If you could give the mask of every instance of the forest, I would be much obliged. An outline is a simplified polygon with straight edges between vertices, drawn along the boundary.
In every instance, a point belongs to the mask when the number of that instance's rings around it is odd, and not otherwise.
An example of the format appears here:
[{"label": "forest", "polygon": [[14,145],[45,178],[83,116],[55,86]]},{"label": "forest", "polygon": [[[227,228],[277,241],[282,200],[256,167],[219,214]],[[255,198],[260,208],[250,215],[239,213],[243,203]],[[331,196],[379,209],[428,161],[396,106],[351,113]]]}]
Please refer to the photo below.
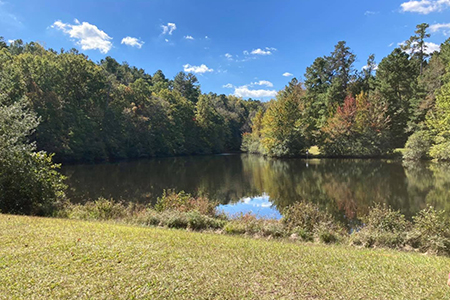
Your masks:
[{"label": "forest", "polygon": [[307,68],[303,83],[293,79],[285,89],[279,92],[277,98],[269,102],[252,120],[252,132],[244,134],[242,147],[244,151],[278,157],[297,156],[303,153],[313,145],[319,146],[321,153],[328,157],[377,157],[389,154],[396,148],[404,148],[404,158],[410,160],[433,158],[439,160],[450,160],[450,40],[445,41],[441,46],[439,52],[429,53],[425,40],[430,36],[427,32],[428,24],[417,25],[414,35],[384,58],[377,64],[373,55],[368,58],[366,66],[360,71],[354,69],[356,57],[344,41],[339,42],[329,56],[319,57]]},{"label": "forest", "polygon": [[43,48],[39,43],[16,40],[8,44],[0,37],[0,166],[1,210],[43,214],[64,196],[64,184],[55,162],[72,163],[110,161],[161,156],[192,155],[243,151],[273,157],[294,157],[304,155],[311,146],[318,146],[323,157],[380,157],[392,154],[395,148],[404,148],[404,158],[408,160],[429,159],[450,160],[450,38],[442,44],[439,51],[432,53],[427,49],[428,23],[418,24],[412,36],[377,64],[373,54],[368,58],[366,66],[360,71],[355,68],[356,56],[344,41],[338,41],[330,55],[316,58],[306,70],[303,82],[294,78],[269,102],[241,98],[231,95],[202,93],[198,79],[194,74],[181,72],[169,80],[160,69],[152,75],[125,62],[121,63],[109,56],[96,63],[75,49],[58,51]]}]

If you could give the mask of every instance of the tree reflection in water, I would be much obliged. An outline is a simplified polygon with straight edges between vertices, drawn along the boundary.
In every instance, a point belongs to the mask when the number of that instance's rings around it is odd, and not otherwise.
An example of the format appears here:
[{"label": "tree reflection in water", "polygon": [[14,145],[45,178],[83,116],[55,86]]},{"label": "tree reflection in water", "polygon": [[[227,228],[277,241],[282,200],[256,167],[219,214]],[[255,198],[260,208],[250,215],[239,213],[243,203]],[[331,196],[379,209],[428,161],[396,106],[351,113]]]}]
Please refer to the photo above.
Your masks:
[{"label": "tree reflection in water", "polygon": [[394,208],[399,210],[409,218],[425,207],[432,205],[438,209],[450,209],[450,165],[429,163],[408,164],[395,161],[371,159],[364,160],[314,159],[269,159],[261,156],[242,154],[187,157],[163,158],[108,164],[63,166],[63,172],[68,178],[69,196],[75,203],[102,197],[153,204],[165,189],[183,190],[189,193],[207,195],[223,204],[236,203],[242,199],[256,197],[266,194],[279,211],[296,201],[312,201],[346,223],[366,213],[371,205],[376,202],[386,203]]}]

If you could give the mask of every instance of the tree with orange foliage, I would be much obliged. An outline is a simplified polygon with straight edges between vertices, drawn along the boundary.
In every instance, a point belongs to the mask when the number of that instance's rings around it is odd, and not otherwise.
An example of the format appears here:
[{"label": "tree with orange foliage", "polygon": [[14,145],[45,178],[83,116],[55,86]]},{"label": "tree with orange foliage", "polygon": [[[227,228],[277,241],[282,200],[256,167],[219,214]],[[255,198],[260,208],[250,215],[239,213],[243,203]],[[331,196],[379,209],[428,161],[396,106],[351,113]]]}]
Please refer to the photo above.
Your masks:
[{"label": "tree with orange foliage", "polygon": [[323,138],[320,147],[323,154],[330,156],[350,156],[355,157],[378,156],[389,153],[392,149],[389,140],[390,119],[387,113],[387,105],[381,102],[381,98],[376,94],[367,95],[366,93],[360,93],[356,98],[350,95],[347,96],[342,106],[338,107],[336,113],[329,119],[327,124],[322,129]]}]

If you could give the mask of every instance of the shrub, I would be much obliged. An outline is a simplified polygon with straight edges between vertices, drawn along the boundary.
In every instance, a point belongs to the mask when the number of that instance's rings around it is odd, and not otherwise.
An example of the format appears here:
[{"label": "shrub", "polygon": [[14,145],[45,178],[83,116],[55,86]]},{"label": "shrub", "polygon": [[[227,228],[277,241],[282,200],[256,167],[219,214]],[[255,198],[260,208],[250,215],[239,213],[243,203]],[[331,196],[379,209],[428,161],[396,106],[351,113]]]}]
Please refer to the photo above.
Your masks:
[{"label": "shrub", "polygon": [[407,231],[412,225],[405,218],[405,216],[398,211],[392,209],[385,204],[382,205],[378,204],[371,208],[369,214],[362,218],[364,225],[359,231],[353,233],[351,241],[355,244],[360,244],[367,247],[377,246],[394,248],[403,246],[405,244]]},{"label": "shrub", "polygon": [[224,227],[224,231],[229,234],[242,234],[266,236],[279,237],[285,236],[286,232],[284,226],[280,221],[269,219],[259,219],[255,216],[251,214],[243,214],[238,217],[227,222]]},{"label": "shrub", "polygon": [[321,223],[331,224],[335,222],[332,216],[327,213],[320,210],[318,206],[312,203],[306,202],[298,202],[288,207],[283,213],[282,221],[285,225],[289,231],[297,230],[302,229],[308,232],[314,232],[314,229],[318,227]]},{"label": "shrub", "polygon": [[127,207],[123,203],[115,202],[113,199],[109,200],[102,197],[95,201],[86,202],[85,204],[70,204],[65,207],[64,211],[60,212],[59,216],[65,215],[70,218],[76,219],[87,220],[116,220],[123,219],[132,214],[130,210],[133,210],[133,205],[129,203]]},{"label": "shrub", "polygon": [[322,230],[318,232],[318,236],[320,241],[324,243],[333,243],[337,241],[338,239],[336,235],[332,232],[328,230]]},{"label": "shrub", "polygon": [[246,214],[242,214],[238,217],[229,221],[225,226],[224,229],[226,233],[233,234],[253,234],[257,233],[260,229],[259,223],[261,222],[253,215],[248,213]]},{"label": "shrub", "polygon": [[413,217],[414,221],[414,225],[408,236],[408,242],[412,247],[417,248],[424,252],[427,251],[439,254],[450,254],[450,223],[445,217],[445,211],[436,211],[432,206],[419,212],[417,216]]},{"label": "shrub", "polygon": [[320,210],[318,206],[312,203],[304,202],[297,202],[286,209],[283,213],[283,217],[281,221],[284,225],[288,233],[295,233],[304,240],[309,241],[313,240],[315,238],[323,242],[328,243],[337,241],[344,231],[343,227],[329,214]]},{"label": "shrub", "polygon": [[224,225],[225,221],[219,219],[208,217],[210,216],[203,215],[197,211],[191,211],[187,213],[186,214],[188,222],[188,228],[195,230],[217,229],[222,228]]},{"label": "shrub", "polygon": [[430,151],[430,155],[434,158],[441,161],[450,161],[450,137],[444,138],[443,136],[439,136],[436,140],[436,145],[432,146]]},{"label": "shrub", "polygon": [[139,224],[147,226],[158,226],[161,222],[161,214],[152,209],[148,208],[147,209],[137,212],[136,216],[130,221],[133,223]]},{"label": "shrub", "polygon": [[307,241],[312,241],[314,240],[314,236],[312,232],[308,232],[308,231],[302,228],[296,227],[298,228],[293,228],[295,229],[291,231],[292,233],[298,235],[302,240]]},{"label": "shrub", "polygon": [[186,214],[178,211],[166,211],[161,214],[161,223],[158,225],[166,226],[170,228],[187,228],[189,223],[188,224],[188,219],[186,216]]},{"label": "shrub", "polygon": [[242,137],[241,151],[251,153],[261,153],[263,152],[259,137],[255,136],[250,133],[244,133]]},{"label": "shrub", "polygon": [[211,201],[205,197],[198,197],[196,198],[187,193],[183,191],[176,193],[171,190],[164,190],[163,195],[157,199],[157,202],[155,206],[156,210],[161,212],[167,210],[175,210],[181,212],[187,212],[195,210],[202,214],[210,216],[216,216],[216,208],[217,204]]},{"label": "shrub", "polygon": [[417,131],[410,136],[405,146],[405,150],[403,156],[404,159],[409,160],[418,160],[428,158],[428,154],[432,145],[432,139],[428,131]]},{"label": "shrub", "polygon": [[36,144],[28,142],[28,136],[32,134],[39,123],[37,116],[27,108],[27,100],[23,99],[11,104],[4,94],[0,94],[0,210],[4,213],[51,216],[55,211],[65,200],[64,192],[66,187],[63,183],[64,178],[58,171],[60,165],[52,163],[52,156],[42,152],[36,152]]}]

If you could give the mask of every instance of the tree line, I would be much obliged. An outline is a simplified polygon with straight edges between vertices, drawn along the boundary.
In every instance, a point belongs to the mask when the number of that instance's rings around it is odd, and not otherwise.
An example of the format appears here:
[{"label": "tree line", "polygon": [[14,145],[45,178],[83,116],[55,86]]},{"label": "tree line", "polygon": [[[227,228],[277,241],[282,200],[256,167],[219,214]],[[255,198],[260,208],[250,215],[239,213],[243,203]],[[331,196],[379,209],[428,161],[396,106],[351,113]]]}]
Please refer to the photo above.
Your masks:
[{"label": "tree line", "polygon": [[306,70],[303,84],[294,78],[278,95],[256,114],[252,121],[252,131],[243,135],[242,150],[276,157],[295,156],[303,155],[313,145],[319,146],[322,155],[333,157],[351,156],[356,157],[373,157],[391,154],[395,148],[404,148],[406,143],[405,159],[435,158],[441,160],[450,160],[450,39],[441,44],[440,51],[428,52],[426,40],[430,36],[427,32],[429,24],[418,24],[413,35],[399,47],[395,49],[377,65],[373,54],[368,58],[366,66],[361,70],[356,70],[354,66],[356,56],[344,41],[339,41],[330,55],[317,58]]},{"label": "tree line", "polygon": [[1,39],[0,44],[0,92],[11,104],[25,98],[30,107],[39,117],[40,122],[30,139],[36,142],[37,148],[55,154],[55,159],[64,162],[87,162],[171,155],[205,154],[239,150],[241,143],[242,133],[250,130],[250,120],[261,106],[261,102],[251,100],[245,101],[236,97],[211,93],[203,95],[196,75],[179,72],[173,80],[168,79],[160,69],[151,76],[142,69],[130,66],[125,62],[121,64],[109,56],[96,63],[74,49],[57,52],[51,49],[46,50],[41,45],[32,42],[24,44],[20,39],[8,45]]}]

